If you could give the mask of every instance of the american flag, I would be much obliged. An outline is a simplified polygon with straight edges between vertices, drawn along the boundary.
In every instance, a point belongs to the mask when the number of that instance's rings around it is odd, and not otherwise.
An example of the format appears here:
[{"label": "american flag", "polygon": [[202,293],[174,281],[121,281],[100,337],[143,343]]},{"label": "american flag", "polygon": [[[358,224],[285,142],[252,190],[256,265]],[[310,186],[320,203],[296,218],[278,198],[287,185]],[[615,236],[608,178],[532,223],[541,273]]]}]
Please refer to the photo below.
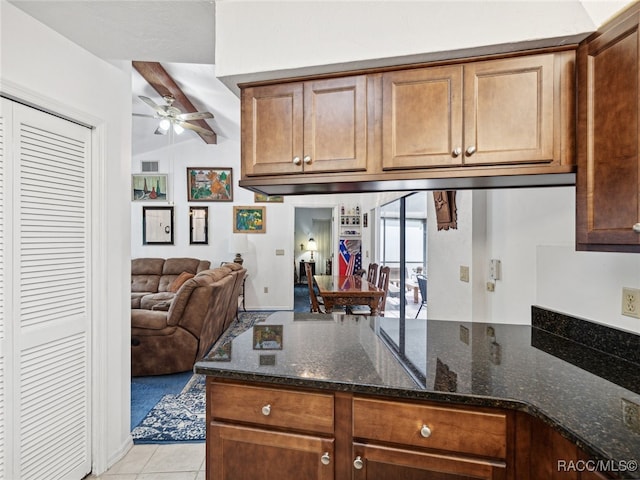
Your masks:
[{"label": "american flag", "polygon": [[352,275],[361,268],[361,244],[360,240],[346,239],[340,239],[340,275]]}]

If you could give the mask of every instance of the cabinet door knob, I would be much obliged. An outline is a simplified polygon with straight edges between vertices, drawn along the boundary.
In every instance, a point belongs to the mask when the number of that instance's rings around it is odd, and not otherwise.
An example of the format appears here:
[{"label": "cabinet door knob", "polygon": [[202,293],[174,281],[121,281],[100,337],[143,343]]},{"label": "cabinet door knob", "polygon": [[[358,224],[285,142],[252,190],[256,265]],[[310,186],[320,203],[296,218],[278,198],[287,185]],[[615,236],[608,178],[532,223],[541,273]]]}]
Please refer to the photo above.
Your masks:
[{"label": "cabinet door knob", "polygon": [[430,428],[425,424],[423,424],[422,429],[421,427],[420,433],[422,437],[427,438],[431,436],[432,432]]},{"label": "cabinet door knob", "polygon": [[476,147],[474,146],[469,146],[466,150],[466,155],[469,156],[473,155],[476,151]]},{"label": "cabinet door knob", "polygon": [[452,156],[455,158],[459,156],[462,152],[462,150],[459,146],[452,151]]},{"label": "cabinet door knob", "polygon": [[635,233],[640,234],[640,223],[635,223],[632,228]]},{"label": "cabinet door knob", "polygon": [[305,164],[310,164],[312,161],[311,157],[309,155],[305,155],[307,156],[304,156],[303,160]]},{"label": "cabinet door knob", "polygon": [[261,411],[264,416],[269,416],[271,411],[271,406],[272,405],[268,404],[262,407]]},{"label": "cabinet door knob", "polygon": [[354,468],[359,470],[363,468],[364,464],[364,463],[360,456],[357,456],[354,461],[353,464]]},{"label": "cabinet door knob", "polygon": [[301,160],[300,157],[297,156],[293,158],[293,162],[295,165],[299,165],[301,164]]},{"label": "cabinet door knob", "polygon": [[329,465],[330,463],[330,456],[328,452],[326,452],[322,455],[321,459],[321,463],[324,465]]}]

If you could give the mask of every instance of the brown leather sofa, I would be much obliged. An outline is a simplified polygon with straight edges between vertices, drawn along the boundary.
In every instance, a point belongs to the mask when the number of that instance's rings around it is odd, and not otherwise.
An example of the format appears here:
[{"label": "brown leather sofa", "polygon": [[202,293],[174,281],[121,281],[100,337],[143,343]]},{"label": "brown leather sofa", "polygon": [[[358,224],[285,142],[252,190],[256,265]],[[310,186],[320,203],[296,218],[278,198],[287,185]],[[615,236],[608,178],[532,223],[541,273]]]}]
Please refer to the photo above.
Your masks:
[{"label": "brown leather sofa", "polygon": [[176,291],[171,291],[175,281],[181,275],[185,273],[194,276],[198,273],[210,268],[210,261],[193,258],[138,258],[131,261],[131,308],[142,308],[151,309],[157,304],[169,301],[175,296]]},{"label": "brown leather sofa", "polygon": [[193,368],[194,363],[202,358],[231,323],[237,315],[238,299],[246,271],[240,264],[228,263],[214,269],[202,271],[184,282],[171,301],[167,311],[136,308],[131,310],[131,360],[132,376],[157,375],[187,371]]}]

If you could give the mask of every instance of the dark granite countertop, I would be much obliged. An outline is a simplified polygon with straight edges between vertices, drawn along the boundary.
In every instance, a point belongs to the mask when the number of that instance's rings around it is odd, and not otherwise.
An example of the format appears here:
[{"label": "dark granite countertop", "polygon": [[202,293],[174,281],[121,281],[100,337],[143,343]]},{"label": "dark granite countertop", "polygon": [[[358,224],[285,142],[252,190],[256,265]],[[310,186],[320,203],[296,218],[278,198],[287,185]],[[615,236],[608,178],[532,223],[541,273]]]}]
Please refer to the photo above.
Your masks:
[{"label": "dark granite countertop", "polygon": [[[277,312],[224,345],[219,341],[207,356],[195,366],[195,372],[228,379],[398,397],[521,410],[545,421],[596,459],[613,460],[621,465],[640,461],[640,419],[623,415],[623,402],[630,401],[640,405],[640,370],[637,363],[593,349],[537,327],[518,325],[348,316]],[[636,472],[620,472],[628,478],[636,478]]]}]

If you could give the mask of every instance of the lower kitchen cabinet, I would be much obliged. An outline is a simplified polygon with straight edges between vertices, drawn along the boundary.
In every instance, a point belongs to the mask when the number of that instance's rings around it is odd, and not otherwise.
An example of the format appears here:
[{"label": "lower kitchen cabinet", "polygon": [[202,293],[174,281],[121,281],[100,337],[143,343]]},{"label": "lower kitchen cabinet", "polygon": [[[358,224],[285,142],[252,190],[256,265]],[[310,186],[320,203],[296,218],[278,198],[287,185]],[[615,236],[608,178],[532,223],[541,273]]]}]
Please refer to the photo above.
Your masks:
[{"label": "lower kitchen cabinet", "polygon": [[334,439],[307,435],[278,432],[213,422],[208,425],[207,440],[207,479],[232,480],[246,479],[257,480],[294,479],[317,480],[332,480],[334,476]]},{"label": "lower kitchen cabinet", "polygon": [[495,480],[507,478],[505,463],[488,460],[476,459],[382,446],[355,443],[353,464],[354,470],[353,480],[391,480],[395,479],[410,480],[470,480],[474,479]]}]

